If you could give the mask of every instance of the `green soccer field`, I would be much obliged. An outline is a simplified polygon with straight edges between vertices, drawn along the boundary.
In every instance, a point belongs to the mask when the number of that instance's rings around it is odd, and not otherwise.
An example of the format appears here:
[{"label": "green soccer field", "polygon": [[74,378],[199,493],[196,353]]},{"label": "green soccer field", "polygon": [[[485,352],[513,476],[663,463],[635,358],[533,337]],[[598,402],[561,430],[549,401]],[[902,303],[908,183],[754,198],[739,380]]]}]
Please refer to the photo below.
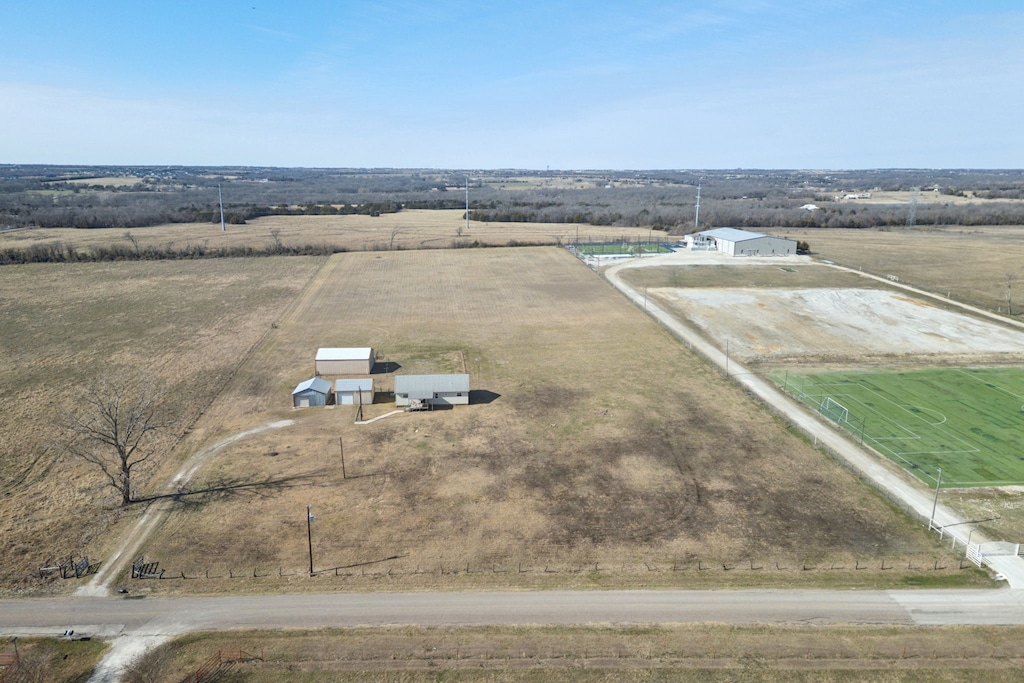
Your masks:
[{"label": "green soccer field", "polygon": [[635,255],[639,253],[669,253],[673,250],[656,242],[642,243],[634,243],[625,242],[621,243],[585,244],[580,244],[575,247],[578,253],[589,255],[601,255],[624,254]]},{"label": "green soccer field", "polygon": [[1024,369],[970,369],[948,368],[902,372],[843,372],[808,374],[778,373],[772,376],[780,385],[867,444],[906,468],[920,479],[934,486],[938,469],[942,468],[942,487],[962,487],[1024,484]]}]

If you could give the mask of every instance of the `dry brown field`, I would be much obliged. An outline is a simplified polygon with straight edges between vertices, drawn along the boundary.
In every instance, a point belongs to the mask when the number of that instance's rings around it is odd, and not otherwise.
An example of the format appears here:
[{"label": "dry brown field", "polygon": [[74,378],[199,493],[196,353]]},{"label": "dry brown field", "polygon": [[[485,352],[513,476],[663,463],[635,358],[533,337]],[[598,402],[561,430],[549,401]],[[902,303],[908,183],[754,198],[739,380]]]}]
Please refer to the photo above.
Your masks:
[{"label": "dry brown field", "polygon": [[965,227],[951,226],[886,231],[870,230],[836,230],[824,229],[771,231],[809,243],[814,256],[880,276],[896,275],[902,284],[910,284],[938,294],[947,294],[954,299],[1004,313],[1007,309],[1007,273],[1017,278],[1011,281],[1011,298],[1015,315],[1019,316],[1024,307],[1024,226]]},{"label": "dry brown field", "polygon": [[[634,287],[647,287],[651,296],[684,319],[695,314],[693,305],[685,310],[664,292],[707,289],[707,296],[698,296],[711,310],[716,289],[735,289],[758,303],[741,318],[723,322],[722,311],[700,313],[707,320],[719,319],[719,327],[710,334],[697,324],[705,337],[721,345],[723,337],[733,340],[733,351],[758,372],[782,368],[805,370],[881,369],[995,365],[1018,367],[1022,362],[1020,329],[1008,326],[995,336],[989,322],[972,318],[963,309],[940,297],[924,302],[884,283],[823,265],[813,263],[786,266],[698,265],[635,268],[622,273]],[[1019,246],[1020,228],[994,228],[961,234],[955,231],[925,232],[917,231],[895,232],[806,230],[816,254],[870,273],[903,273],[899,279],[932,291],[952,290],[953,300],[964,299],[955,292],[971,292],[979,301],[981,292],[1005,287],[1005,272],[1024,272],[1024,247]],[[813,317],[797,306],[788,315],[807,320],[779,324],[787,318],[771,314],[770,305],[758,297],[771,298],[777,288],[892,291],[905,303],[913,301],[918,311],[893,321],[893,311],[879,310],[880,319],[851,321],[889,343],[907,336],[916,352],[871,352],[865,338],[841,340],[829,336],[843,327],[844,320]],[[1019,543],[1024,522],[1024,491],[1019,487],[944,489],[942,500],[990,538]],[[770,321],[764,325],[784,334],[777,349],[764,347],[752,352],[755,338],[759,344],[771,336],[758,317],[763,315]],[[939,344],[926,344],[930,329],[919,318],[923,314],[944,322],[940,335],[930,331]],[[798,350],[800,340],[809,337],[832,344],[826,353],[808,343]],[[955,315],[975,333],[956,332],[962,325],[938,316]],[[991,310],[1005,309],[1005,300],[989,299]],[[1007,351],[1007,341],[1015,343],[1018,351]],[[924,334],[925,340],[912,338],[914,334]],[[965,352],[963,343],[974,347]]]},{"label": "dry brown field", "polygon": [[131,176],[107,176],[109,177],[86,178],[57,181],[73,185],[86,186],[111,187],[128,187],[144,183],[142,178]]},{"label": "dry brown field", "polygon": [[183,248],[189,245],[203,245],[209,248],[249,246],[267,249],[274,244],[274,233],[284,246],[327,245],[349,251],[440,248],[480,245],[489,246],[505,246],[512,242],[528,244],[567,244],[579,237],[580,241],[603,241],[625,237],[632,240],[647,238],[650,231],[646,229],[552,223],[500,223],[471,221],[467,231],[463,210],[417,210],[413,209],[376,217],[360,215],[332,216],[268,216],[252,220],[244,225],[228,225],[223,233],[219,225],[210,223],[172,224],[127,230],[120,228],[101,229],[37,228],[0,233],[0,247],[25,247],[34,243],[59,241],[79,248],[116,243],[128,245],[125,234],[129,231],[141,247],[149,246]]},{"label": "dry brown field", "polygon": [[[252,427],[291,417],[294,426],[260,433],[222,448],[175,501],[175,511],[144,550],[176,580],[136,582],[132,590],[177,591],[465,588],[469,587],[811,585],[947,585],[981,580],[843,468],[830,461],[696,357],[564,250],[543,248],[338,254],[331,258],[292,310],[248,358],[181,447],[185,455]],[[398,415],[356,426],[354,407],[290,409],[290,389],[310,375],[317,346],[369,346],[405,373],[469,371],[475,403],[450,410]],[[312,543],[316,576],[309,577],[305,506],[313,506]],[[383,399],[365,410],[365,418],[385,414],[394,408]],[[377,375],[378,390],[391,388],[392,375]],[[160,479],[169,480],[177,463],[162,470]]]},{"label": "dry brown field", "polygon": [[732,626],[698,625],[571,627],[402,628],[198,634],[181,638],[151,653],[139,669],[159,671],[152,683],[181,681],[216,651],[241,650],[263,658],[234,665],[221,680],[258,682],[287,680],[320,681],[755,681],[765,682],[824,681],[952,682],[974,677],[997,682],[1018,680],[1024,656],[1021,627],[956,627],[923,629],[910,627]]},{"label": "dry brown field", "polygon": [[[113,490],[81,462],[58,457],[56,422],[75,400],[80,388],[95,378],[123,373],[148,375],[170,391],[163,407],[177,422],[156,445],[166,453],[176,449],[176,437],[198,417],[235,371],[241,359],[264,337],[323,263],[323,258],[271,258],[103,264],[38,264],[0,267],[0,435],[0,489],[0,583],[6,591],[41,590],[41,584],[30,577],[49,559],[85,554],[97,560],[104,557],[119,523],[136,516],[137,510],[119,511]],[[154,469],[138,471],[138,483],[148,485]]]},{"label": "dry brown field", "polygon": [[[930,204],[953,205],[984,204],[1017,202],[1021,200],[1000,198],[990,199],[976,197],[973,191],[967,191],[962,195],[952,195],[936,193],[930,190],[923,190],[918,193],[918,204],[923,205]],[[855,199],[842,199],[841,204],[864,205],[870,205],[911,204],[914,195],[913,191],[872,191],[869,198]],[[839,193],[829,190],[835,196],[842,197],[845,192]]]}]

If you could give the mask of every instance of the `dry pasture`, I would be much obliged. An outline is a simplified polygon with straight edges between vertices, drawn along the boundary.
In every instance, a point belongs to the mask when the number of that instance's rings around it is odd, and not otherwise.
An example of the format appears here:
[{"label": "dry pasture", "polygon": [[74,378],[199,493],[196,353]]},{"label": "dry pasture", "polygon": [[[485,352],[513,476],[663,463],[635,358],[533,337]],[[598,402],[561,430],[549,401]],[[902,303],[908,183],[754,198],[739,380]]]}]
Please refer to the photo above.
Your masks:
[{"label": "dry pasture", "polygon": [[[176,418],[175,426],[155,445],[171,457],[177,446],[176,437],[198,417],[236,370],[239,362],[267,333],[322,264],[323,258],[281,258],[74,264],[36,264],[0,267],[0,432],[6,436],[0,442],[0,589],[37,591],[43,587],[32,575],[50,559],[86,554],[100,560],[109,552],[118,522],[133,519],[139,510],[120,511],[112,488],[82,462],[62,457],[54,446],[58,417],[73,403],[80,387],[97,378],[122,372],[150,376],[167,388],[166,413]],[[156,468],[138,470],[137,479],[143,493]]]},{"label": "dry pasture", "polygon": [[284,246],[327,245],[343,250],[353,251],[403,249],[429,249],[476,246],[505,246],[512,242],[527,244],[567,244],[579,237],[580,241],[602,241],[622,238],[647,240],[649,229],[550,223],[508,223],[471,221],[467,230],[463,210],[422,210],[413,209],[375,217],[363,215],[319,216],[268,216],[254,219],[243,225],[228,225],[222,233],[219,224],[207,223],[170,224],[126,230],[122,228],[84,229],[62,228],[35,228],[0,233],[0,247],[25,247],[34,243],[59,241],[79,248],[116,243],[128,245],[127,232],[142,246],[183,248],[189,245],[203,245],[211,249],[246,246],[265,249],[274,245],[274,234]]},{"label": "dry pasture", "polygon": [[817,681],[878,680],[894,682],[957,681],[974,676],[989,681],[1016,681],[1024,655],[1021,627],[955,627],[922,629],[913,627],[731,626],[709,624],[646,626],[442,628],[394,628],[277,632],[248,631],[226,634],[198,634],[182,637],[149,654],[139,670],[157,673],[153,683],[180,681],[216,651],[241,650],[264,658],[236,664],[222,680],[278,681],[286,678],[307,681],[691,681]]},{"label": "dry pasture", "polygon": [[[133,590],[178,591],[429,588],[496,586],[839,585],[940,585],[977,581],[928,534],[803,440],[682,346],[564,250],[545,248],[339,253],[330,259],[294,307],[240,368],[181,448],[189,453],[256,425],[291,417],[297,424],[259,434],[224,447],[175,501],[175,511],[144,551],[178,579],[137,583]],[[470,372],[475,404],[436,412],[403,414],[356,426],[353,406],[292,410],[290,389],[310,375],[317,346],[373,346],[383,358],[413,372]],[[305,511],[312,504],[315,577],[309,577]],[[394,406],[382,402],[366,408],[366,418],[384,414]],[[378,390],[389,387],[391,375],[377,375]],[[347,478],[339,462],[343,443]]]},{"label": "dry pasture", "polygon": [[816,257],[880,276],[896,275],[901,283],[919,287],[931,292],[950,295],[954,300],[972,304],[1003,313],[1007,312],[1007,284],[1014,315],[1019,317],[1024,307],[1024,226],[963,227],[959,226],[920,226],[915,229],[881,230],[841,230],[825,229],[770,231],[794,239],[807,241]]}]

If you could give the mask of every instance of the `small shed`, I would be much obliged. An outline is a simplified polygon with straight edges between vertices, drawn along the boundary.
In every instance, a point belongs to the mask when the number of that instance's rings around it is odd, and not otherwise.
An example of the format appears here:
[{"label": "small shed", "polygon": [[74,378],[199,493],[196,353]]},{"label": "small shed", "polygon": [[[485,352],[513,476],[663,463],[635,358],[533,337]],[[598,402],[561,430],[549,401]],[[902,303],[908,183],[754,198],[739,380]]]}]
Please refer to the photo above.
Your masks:
[{"label": "small shed", "polygon": [[315,359],[315,375],[366,375],[371,374],[375,362],[372,348],[340,348],[327,347],[318,349]]},{"label": "small shed", "polygon": [[441,374],[437,375],[395,375],[395,388],[396,406],[401,407],[405,406],[415,408],[429,407],[437,405],[469,405],[470,381],[468,374]]},{"label": "small shed", "polygon": [[321,378],[314,377],[299,384],[292,393],[293,401],[293,407],[301,407],[322,406],[327,405],[331,396],[331,383]]},{"label": "small shed", "polygon": [[334,385],[335,404],[339,405],[369,405],[373,403],[374,395],[373,378],[366,378],[364,379],[337,379]]}]

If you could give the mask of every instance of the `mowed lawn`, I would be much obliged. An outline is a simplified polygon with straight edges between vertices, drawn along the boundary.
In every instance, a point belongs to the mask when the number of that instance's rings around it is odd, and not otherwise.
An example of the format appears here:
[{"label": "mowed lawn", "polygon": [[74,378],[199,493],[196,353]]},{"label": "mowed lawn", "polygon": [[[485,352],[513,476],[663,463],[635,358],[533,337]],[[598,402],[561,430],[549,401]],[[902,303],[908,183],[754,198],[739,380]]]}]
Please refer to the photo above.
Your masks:
[{"label": "mowed lawn", "polygon": [[[338,254],[330,259],[292,309],[243,364],[183,447],[195,451],[252,427],[290,417],[295,423],[225,445],[175,500],[176,510],[145,549],[146,558],[189,580],[148,582],[154,590],[253,590],[252,586],[384,589],[599,585],[719,585],[797,581],[852,585],[879,580],[891,585],[933,566],[960,575],[933,538],[695,356],[563,248],[518,248]],[[369,424],[355,425],[355,406],[292,410],[289,392],[312,372],[314,354],[319,346],[370,346],[402,373],[469,372],[475,403],[450,410],[394,415]],[[395,408],[383,396],[364,417],[382,416]],[[391,388],[392,374],[375,375],[378,391]],[[312,542],[307,538],[306,505],[313,506]],[[310,545],[317,578],[309,582]]]},{"label": "mowed lawn", "polygon": [[1024,484],[1024,368],[944,368],[901,372],[841,372],[777,375],[775,380],[788,383],[788,388],[816,408],[829,397],[843,407],[829,406],[834,420],[848,411],[844,426],[871,446],[928,483],[934,484],[941,467],[943,487],[1010,485]]}]

